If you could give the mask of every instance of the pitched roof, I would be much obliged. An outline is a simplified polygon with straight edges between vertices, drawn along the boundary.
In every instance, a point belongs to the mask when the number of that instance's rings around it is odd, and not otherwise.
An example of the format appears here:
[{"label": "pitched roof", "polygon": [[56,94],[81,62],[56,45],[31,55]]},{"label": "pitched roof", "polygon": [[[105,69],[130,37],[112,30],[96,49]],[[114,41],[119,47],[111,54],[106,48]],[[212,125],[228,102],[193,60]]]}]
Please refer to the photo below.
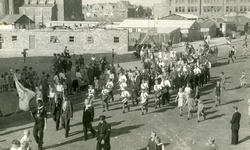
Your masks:
[{"label": "pitched roof", "polygon": [[114,7],[115,7],[117,3],[107,3],[113,6]]},{"label": "pitched roof", "polygon": [[163,27],[178,27],[183,29],[187,29],[191,27],[196,21],[194,20],[142,20],[144,19],[140,20],[126,19],[117,27],[120,28],[139,28],[158,27],[156,28]]},{"label": "pitched roof", "polygon": [[129,9],[130,8],[134,8],[134,6],[129,3],[131,2],[127,1],[120,1]]},{"label": "pitched roof", "polygon": [[203,22],[199,23],[202,29],[203,28],[208,28],[212,26],[213,24],[217,25],[216,24],[213,20],[209,19],[208,19]]},{"label": "pitched roof", "polygon": [[191,14],[175,14],[180,16],[183,17],[190,19],[198,19],[198,16]]},{"label": "pitched roof", "polygon": [[250,18],[248,18],[244,16],[231,16],[233,17],[229,16],[228,17],[224,17],[226,21],[231,22],[233,22],[237,24],[242,25],[247,24],[245,23],[250,22]]},{"label": "pitched roof", "polygon": [[19,14],[15,14],[13,15],[7,15],[1,19],[0,20],[0,24],[4,24],[2,23],[5,22],[8,24],[13,24],[14,23],[22,17],[26,15]]}]

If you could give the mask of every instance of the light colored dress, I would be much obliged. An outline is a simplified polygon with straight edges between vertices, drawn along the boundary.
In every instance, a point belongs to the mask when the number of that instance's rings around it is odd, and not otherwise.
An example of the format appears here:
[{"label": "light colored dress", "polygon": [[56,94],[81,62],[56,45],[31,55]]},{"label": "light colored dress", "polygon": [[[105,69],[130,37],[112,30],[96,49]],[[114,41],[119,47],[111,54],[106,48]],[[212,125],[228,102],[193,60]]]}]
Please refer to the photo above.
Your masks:
[{"label": "light colored dress", "polygon": [[178,107],[183,107],[184,102],[185,94],[184,92],[178,92]]}]

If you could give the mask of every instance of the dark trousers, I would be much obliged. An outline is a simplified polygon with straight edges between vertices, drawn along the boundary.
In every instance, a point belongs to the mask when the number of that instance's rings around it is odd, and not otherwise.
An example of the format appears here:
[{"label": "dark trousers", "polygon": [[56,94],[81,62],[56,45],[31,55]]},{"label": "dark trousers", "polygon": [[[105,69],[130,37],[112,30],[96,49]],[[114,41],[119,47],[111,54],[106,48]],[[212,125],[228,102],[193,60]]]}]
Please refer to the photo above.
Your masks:
[{"label": "dark trousers", "polygon": [[48,89],[47,89],[43,87],[42,86],[43,90],[42,88],[43,101],[44,103],[48,102]]},{"label": "dark trousers", "polygon": [[236,145],[238,144],[239,130],[232,130],[232,133],[231,144]]},{"label": "dark trousers", "polygon": [[114,99],[113,92],[112,89],[109,93],[109,101],[111,97],[112,101],[114,101]]},{"label": "dark trousers", "polygon": [[56,123],[56,130],[60,129],[59,128],[60,120],[60,116],[59,112],[55,112],[57,113],[53,114],[53,119]]},{"label": "dark trousers", "polygon": [[42,149],[43,141],[43,137],[44,123],[42,122],[37,122],[39,123],[35,123],[33,129],[33,136],[38,145],[38,148],[41,149]]},{"label": "dark trousers", "polygon": [[108,143],[104,143],[102,146],[101,141],[98,141],[97,143],[96,150],[110,150],[111,149],[109,144]]},{"label": "dark trousers", "polygon": [[168,104],[170,101],[170,96],[169,92],[166,92],[162,94],[162,105],[165,105],[165,101],[167,101]]},{"label": "dark trousers", "polygon": [[62,116],[61,119],[61,124],[62,126],[65,130],[66,131],[65,134],[66,135],[68,136],[70,128],[70,119],[65,118],[67,117]]},{"label": "dark trousers", "polygon": [[89,131],[93,134],[93,138],[96,132],[93,128],[92,125],[93,124],[88,123],[84,123],[83,121],[83,127],[84,137],[86,141],[88,138],[87,132],[89,128],[91,130]]},{"label": "dark trousers", "polygon": [[132,103],[134,106],[136,102],[137,105],[139,103],[138,98],[138,91],[136,90],[135,89],[132,93]]},{"label": "dark trousers", "polygon": [[103,96],[102,100],[103,98],[102,103],[103,109],[104,111],[106,106],[107,110],[109,110],[108,98],[106,97],[104,98]]}]

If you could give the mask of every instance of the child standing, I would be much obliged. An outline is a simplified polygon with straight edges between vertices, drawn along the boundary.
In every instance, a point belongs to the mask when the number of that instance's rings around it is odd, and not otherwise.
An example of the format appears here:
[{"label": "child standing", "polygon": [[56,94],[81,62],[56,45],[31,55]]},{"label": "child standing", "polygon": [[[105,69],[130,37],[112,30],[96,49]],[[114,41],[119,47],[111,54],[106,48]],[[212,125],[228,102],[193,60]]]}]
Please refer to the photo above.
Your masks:
[{"label": "child standing", "polygon": [[20,141],[16,139],[12,141],[12,146],[10,150],[21,150],[20,143]]},{"label": "child standing", "polygon": [[218,150],[218,147],[215,143],[215,139],[211,138],[209,140],[209,150]]},{"label": "child standing", "polygon": [[30,146],[31,142],[30,137],[30,131],[28,130],[24,130],[24,135],[20,141],[21,145],[21,149],[24,150],[30,150],[31,149]]},{"label": "child standing", "polygon": [[24,59],[24,64],[26,62],[27,52],[25,48],[22,53],[20,54],[22,54]]},{"label": "child standing", "polygon": [[243,69],[242,74],[240,80],[240,87],[243,87],[244,85],[245,89],[247,85],[246,80],[246,75],[244,70]]}]

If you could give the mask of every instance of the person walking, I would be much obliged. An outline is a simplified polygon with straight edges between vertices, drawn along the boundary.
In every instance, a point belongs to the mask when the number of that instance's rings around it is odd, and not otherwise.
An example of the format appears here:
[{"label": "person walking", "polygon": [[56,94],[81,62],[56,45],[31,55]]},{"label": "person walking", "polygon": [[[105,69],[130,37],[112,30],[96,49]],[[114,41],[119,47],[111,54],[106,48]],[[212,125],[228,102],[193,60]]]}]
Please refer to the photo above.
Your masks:
[{"label": "person walking", "polygon": [[59,129],[59,127],[61,115],[62,101],[62,97],[58,96],[60,95],[56,93],[56,95],[51,101],[51,114],[53,115],[53,119],[56,123],[56,131],[60,130]]},{"label": "person walking", "polygon": [[219,106],[221,102],[220,100],[220,96],[221,94],[222,88],[219,81],[217,81],[217,84],[214,90],[215,92],[215,107]]},{"label": "person walking", "polygon": [[178,91],[177,96],[175,102],[178,102],[179,113],[181,117],[182,115],[182,113],[184,101],[186,94],[184,93],[182,88],[179,88],[179,93]]},{"label": "person walking", "polygon": [[240,87],[243,87],[243,85],[246,89],[247,85],[246,80],[246,75],[244,70],[243,69],[242,74],[240,80]]},{"label": "person walking", "polygon": [[102,115],[98,118],[100,119],[100,123],[98,125],[97,137],[97,141],[96,150],[110,150],[111,148],[110,141],[111,125],[105,121],[106,116]]},{"label": "person walking", "polygon": [[24,63],[26,62],[26,58],[28,55],[26,50],[28,49],[23,49],[23,52],[21,54],[23,55]]},{"label": "person walking", "polygon": [[65,137],[66,139],[69,135],[70,125],[70,120],[74,119],[73,118],[73,107],[71,101],[68,101],[70,100],[66,97],[63,97],[62,107],[61,112],[61,124],[63,128],[64,128],[66,132],[65,133]]},{"label": "person walking", "polygon": [[42,150],[43,140],[44,133],[44,129],[47,129],[47,114],[46,110],[43,105],[43,100],[41,99],[37,99],[37,106],[38,104],[37,108],[32,111],[30,111],[33,118],[34,118],[35,122],[33,129],[33,134],[34,138],[38,145],[38,150]]},{"label": "person walking", "polygon": [[231,145],[237,145],[238,143],[239,134],[240,124],[241,115],[238,111],[238,107],[237,106],[233,106],[234,113],[230,122],[231,124],[232,137],[231,140]]},{"label": "person walking", "polygon": [[96,132],[93,128],[92,125],[94,117],[94,108],[91,104],[90,100],[88,99],[86,99],[85,102],[85,104],[83,108],[83,114],[82,119],[83,127],[84,137],[84,141],[88,140],[88,139],[87,131],[89,130],[92,134],[94,139]]}]

